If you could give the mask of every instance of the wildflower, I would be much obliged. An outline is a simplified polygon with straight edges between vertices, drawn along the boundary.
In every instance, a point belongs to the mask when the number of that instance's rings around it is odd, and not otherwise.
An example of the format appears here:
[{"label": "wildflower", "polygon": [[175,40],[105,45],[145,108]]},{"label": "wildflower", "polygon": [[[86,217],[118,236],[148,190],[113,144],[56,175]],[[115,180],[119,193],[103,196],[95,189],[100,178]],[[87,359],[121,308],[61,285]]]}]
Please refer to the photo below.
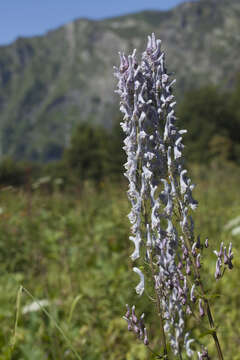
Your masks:
[{"label": "wildflower", "polygon": [[203,317],[205,314],[204,308],[202,303],[202,299],[199,299],[199,311],[200,317]]},{"label": "wildflower", "polygon": [[[167,314],[165,324],[168,329],[170,341],[174,352],[178,353],[181,343],[184,343],[185,311],[183,307],[186,303],[188,294],[186,283],[183,289],[183,294],[179,293],[180,285],[184,278],[180,264],[177,260],[177,251],[179,244],[179,236],[173,221],[174,212],[178,189],[185,199],[178,199],[182,214],[181,227],[184,235],[193,229],[193,222],[188,214],[190,209],[195,209],[197,204],[192,195],[193,185],[187,175],[187,171],[183,166],[183,135],[186,131],[177,129],[174,109],[175,103],[172,93],[172,87],[175,81],[171,81],[165,66],[165,56],[161,49],[161,42],[152,34],[148,39],[147,47],[139,64],[136,57],[136,49],[130,56],[120,55],[120,67],[115,69],[115,74],[118,79],[118,88],[117,92],[120,96],[120,109],[123,113],[124,117],[121,125],[126,137],[124,141],[124,149],[127,155],[127,161],[125,165],[125,174],[129,182],[128,196],[132,206],[129,218],[132,226],[130,239],[134,244],[134,250],[131,256],[133,261],[141,261],[141,247],[146,247],[147,261],[154,261],[158,266],[158,270],[154,272],[155,286],[156,293],[160,300],[163,313]],[[144,291],[144,274],[137,266],[132,269],[140,276],[140,281],[136,288],[136,292],[141,296]],[[184,242],[183,261],[187,258],[186,267],[187,274],[191,275],[191,264],[187,247]],[[146,232],[143,231],[142,218],[145,218],[145,226]],[[163,219],[166,219],[167,227],[163,227]]]},{"label": "wildflower", "polygon": [[140,281],[138,285],[136,287],[136,293],[140,295],[141,296],[144,291],[144,276],[141,270],[135,267],[134,266],[133,271],[136,272],[140,277]]},{"label": "wildflower", "polygon": [[[131,234],[129,238],[134,243],[134,250],[130,258],[138,264],[132,268],[139,275],[140,281],[136,287],[136,292],[141,296],[145,289],[145,275],[141,263],[148,265],[154,280],[155,300],[159,306],[158,312],[162,322],[164,351],[166,356],[167,350],[165,332],[173,352],[176,356],[184,349],[187,356],[192,357],[194,353],[190,346],[194,340],[186,330],[185,318],[193,313],[190,306],[195,307],[198,299],[198,304],[200,317],[204,317],[206,308],[210,326],[214,328],[213,319],[209,318],[210,308],[205,296],[200,274],[203,251],[203,247],[208,248],[208,238],[202,245],[199,234],[196,238],[194,231],[194,222],[191,214],[197,207],[197,203],[192,194],[194,186],[184,165],[183,150],[183,135],[186,131],[177,127],[174,107],[176,103],[172,91],[175,80],[171,81],[165,66],[165,55],[161,48],[161,42],[152,34],[148,39],[147,47],[138,62],[135,49],[131,55],[127,56],[120,54],[120,67],[115,69],[115,75],[118,80],[117,92],[120,97],[120,109],[123,114],[122,128],[125,134],[124,149],[127,155],[127,161],[125,165],[125,174],[129,183],[127,194],[131,204],[131,210],[128,216],[131,224]],[[133,306],[132,314],[124,317],[130,328],[134,330],[138,338],[148,345],[149,341],[146,328],[143,324],[143,316],[138,320]],[[217,257],[215,279],[222,277],[221,267],[223,262],[231,270],[233,256],[231,243],[228,251],[221,242],[220,250],[215,252]],[[201,359],[209,358],[205,350],[198,354]],[[195,293],[195,288],[198,284],[201,294]],[[187,282],[192,284],[190,292]]]},{"label": "wildflower", "polygon": [[141,315],[139,319],[138,318],[135,311],[135,305],[132,306],[132,312],[130,312],[130,310],[129,305],[126,305],[127,309],[126,315],[122,317],[124,318],[123,319],[127,321],[128,325],[128,330],[131,331],[132,331],[136,334],[137,338],[141,340],[146,345],[150,344],[149,343],[147,332],[144,322],[143,323],[144,317],[144,313]]},{"label": "wildflower", "polygon": [[208,238],[206,238],[205,243],[205,248],[208,248],[209,244],[209,242]]},{"label": "wildflower", "polygon": [[194,296],[195,284],[193,284],[191,290],[191,296],[190,294],[191,301],[195,303],[197,299],[195,295]]},{"label": "wildflower", "polygon": [[222,259],[218,258],[216,264],[215,279],[217,279],[221,278],[222,274],[221,273],[221,260]]},{"label": "wildflower", "polygon": [[184,342],[186,349],[187,356],[192,357],[194,353],[190,347],[191,343],[195,340],[191,339],[189,339],[189,333],[186,333],[184,340]]},{"label": "wildflower", "polygon": [[208,360],[210,359],[208,355],[208,351],[205,347],[205,349],[203,349],[201,353],[199,351],[198,354],[198,359],[200,360],[205,360],[203,359]]},{"label": "wildflower", "polygon": [[196,267],[199,269],[201,267],[200,258],[201,257],[200,252],[197,256],[196,261]]}]

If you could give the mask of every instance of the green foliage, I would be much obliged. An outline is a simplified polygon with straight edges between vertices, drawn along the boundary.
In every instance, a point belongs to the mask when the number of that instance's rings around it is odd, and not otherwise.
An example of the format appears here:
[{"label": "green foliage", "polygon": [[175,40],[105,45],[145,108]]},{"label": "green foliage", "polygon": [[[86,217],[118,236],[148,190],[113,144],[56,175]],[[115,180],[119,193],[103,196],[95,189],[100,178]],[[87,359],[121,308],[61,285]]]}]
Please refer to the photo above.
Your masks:
[{"label": "green foliage", "polygon": [[123,165],[126,161],[126,155],[122,148],[124,144],[123,142],[124,140],[124,134],[121,128],[120,127],[120,123],[123,119],[117,117],[113,122],[113,127],[111,133],[111,139],[110,148],[109,150],[111,154],[111,161],[110,165],[111,169],[111,173],[119,182],[119,179],[123,178]]},{"label": "green foliage", "polygon": [[240,4],[239,0],[223,1],[202,0],[190,2],[188,6],[180,6],[167,12],[163,11],[147,11],[99,21],[80,19],[41,36],[30,38],[22,38],[10,45],[0,47],[0,134],[1,152],[5,155],[10,155],[19,160],[25,159],[43,162],[59,160],[73,128],[90,117],[94,124],[100,123],[110,128],[112,120],[116,115],[116,106],[117,98],[112,95],[112,67],[118,61],[117,56],[119,49],[127,51],[137,46],[143,50],[146,44],[142,40],[147,33],[157,32],[164,35],[162,39],[166,45],[166,54],[169,65],[169,72],[179,74],[176,88],[177,96],[180,100],[186,91],[198,88],[211,82],[220,86],[221,90],[233,85],[235,75],[239,69],[239,51],[240,47],[239,22]]},{"label": "green foliage", "polygon": [[120,175],[122,168],[124,156],[121,148],[123,139],[119,123],[115,125],[113,130],[111,133],[104,129],[103,127],[94,125],[89,123],[83,123],[78,126],[72,137],[70,147],[65,150],[63,164],[65,164],[66,171],[77,177],[78,181],[89,179],[99,182],[103,178],[111,176],[120,177]]},{"label": "green foliage", "polygon": [[20,164],[18,164],[10,158],[8,157],[9,158],[4,158],[0,163],[0,184],[2,185],[6,185],[19,186],[24,184],[26,180],[26,175],[24,167]]},{"label": "green foliage", "polygon": [[[102,127],[87,123],[80,124],[73,134],[70,145],[65,151],[61,160],[51,162],[43,164],[32,162],[18,162],[9,157],[4,158],[0,163],[0,185],[23,186],[28,187],[32,185],[49,191],[53,191],[57,184],[62,189],[66,186],[78,184],[83,181],[88,180],[98,183],[105,178],[110,178],[116,182],[123,178],[122,172],[125,159],[125,155],[122,149],[123,139],[123,134],[119,125],[120,119],[114,122],[113,128],[110,132]],[[60,148],[53,146],[49,143],[46,149],[49,149],[48,158],[55,159],[57,153]]]},{"label": "green foliage", "polygon": [[95,179],[99,181],[107,172],[111,155],[108,150],[109,150],[110,138],[106,131],[103,128],[89,124],[85,123],[80,125],[79,125],[72,137],[70,147],[66,150],[65,155],[66,162],[70,169],[75,172],[79,179],[84,180],[89,179]]},{"label": "green foliage", "polygon": [[24,187],[28,188],[31,187],[31,183],[33,183],[35,179],[39,177],[43,171],[43,167],[35,163],[25,162],[17,162],[10,157],[3,157],[0,163],[0,186],[5,186]]},{"label": "green foliage", "polygon": [[[32,300],[24,291],[21,296],[21,303],[18,307],[18,325],[14,334],[17,294],[21,283],[38,300],[46,299],[50,302],[46,309],[62,328],[82,358],[89,360],[133,360],[154,359],[144,346],[136,341],[134,335],[126,331],[126,324],[121,318],[125,310],[125,301],[132,305],[137,298],[134,289],[139,278],[131,271],[132,265],[128,258],[131,244],[128,240],[129,232],[129,223],[126,215],[130,209],[126,197],[126,189],[124,184],[113,185],[103,180],[97,188],[93,187],[90,181],[86,181],[70,191],[59,192],[57,188],[51,193],[42,192],[40,186],[31,192],[9,188],[2,189],[0,193],[0,269],[1,273],[0,282],[0,360],[41,360],[45,358],[52,360],[75,359],[68,345],[57,329],[54,322],[40,310],[24,312],[25,306],[31,304]],[[197,167],[193,168],[193,179],[198,184],[195,195],[201,205],[196,213],[196,234],[201,233],[203,239],[208,235],[210,245],[209,262],[205,264],[208,295],[211,302],[217,305],[213,306],[215,321],[220,330],[220,337],[225,353],[225,360],[239,360],[240,349],[238,340],[239,308],[239,291],[237,286],[240,272],[240,264],[237,255],[239,251],[239,238],[232,236],[230,231],[225,230],[224,225],[231,219],[239,215],[240,208],[239,177],[239,169],[232,166],[219,167],[214,163],[213,168]],[[209,287],[214,277],[215,265],[215,256],[212,252],[222,241],[232,241],[235,255],[233,271],[226,274],[213,288]],[[158,321],[147,305],[150,299],[143,297],[138,300],[138,313],[143,309],[149,309],[146,313],[146,322],[151,325],[150,337],[153,348],[158,349]],[[207,335],[200,339],[209,345],[210,353],[214,353],[211,338]],[[205,335],[207,327],[199,331],[199,335]]]},{"label": "green foliage", "polygon": [[204,163],[209,162],[217,158],[224,160],[233,161],[239,163],[240,147],[240,118],[238,114],[240,107],[239,103],[233,100],[237,98],[239,91],[237,86],[233,93],[223,93],[217,88],[213,86],[208,86],[188,93],[185,95],[178,112],[182,127],[188,129],[188,133],[186,136],[186,158],[192,161]]}]

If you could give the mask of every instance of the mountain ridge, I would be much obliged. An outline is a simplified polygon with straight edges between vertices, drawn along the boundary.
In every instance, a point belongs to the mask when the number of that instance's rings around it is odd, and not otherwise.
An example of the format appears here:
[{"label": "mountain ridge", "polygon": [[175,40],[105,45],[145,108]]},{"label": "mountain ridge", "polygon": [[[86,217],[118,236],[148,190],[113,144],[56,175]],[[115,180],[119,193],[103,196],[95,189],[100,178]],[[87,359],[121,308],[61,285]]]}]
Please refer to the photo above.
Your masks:
[{"label": "mountain ridge", "polygon": [[177,98],[181,100],[181,94],[190,89],[205,85],[209,82],[219,85],[223,88],[229,88],[233,86],[236,74],[240,69],[237,59],[240,48],[240,3],[236,0],[201,0],[192,2],[185,2],[170,10],[160,11],[148,10],[136,13],[123,15],[103,20],[78,19],[48,32],[44,35],[31,38],[19,38],[13,44],[0,47],[0,132],[1,154],[6,154],[18,159],[27,159],[39,161],[47,161],[57,159],[61,156],[64,147],[68,146],[73,129],[82,121],[89,121],[102,124],[107,128],[111,128],[113,119],[118,116],[118,98],[114,94],[116,82],[113,78],[113,65],[119,64],[118,51],[130,52],[136,47],[139,53],[145,49],[147,35],[153,32],[161,39],[165,50],[168,69],[177,79],[176,90]]}]

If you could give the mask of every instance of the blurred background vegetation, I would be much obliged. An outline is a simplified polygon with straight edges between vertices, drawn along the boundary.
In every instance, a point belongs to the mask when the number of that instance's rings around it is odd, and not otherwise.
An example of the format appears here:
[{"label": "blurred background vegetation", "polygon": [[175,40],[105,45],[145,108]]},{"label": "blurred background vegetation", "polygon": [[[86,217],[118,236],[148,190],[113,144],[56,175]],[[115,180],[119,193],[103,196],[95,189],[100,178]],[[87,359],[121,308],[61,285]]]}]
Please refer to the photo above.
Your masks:
[{"label": "blurred background vegetation", "polygon": [[[125,311],[125,303],[136,304],[138,313],[145,311],[147,324],[151,326],[150,337],[153,347],[158,351],[158,324],[147,296],[137,298],[134,288],[139,280],[132,270],[132,263],[130,259],[129,222],[126,215],[129,211],[129,204],[126,197],[126,183],[120,180],[114,181],[106,177],[97,182],[87,179],[67,186],[57,178],[44,176],[32,183],[28,182],[22,186],[1,186],[0,195],[1,202],[0,211],[0,310],[0,359],[9,360],[76,359],[68,345],[56,328],[53,320],[49,319],[41,310],[35,311],[28,307],[34,301],[23,291],[21,298],[21,304],[18,308],[18,326],[14,333],[17,294],[21,284],[39,301],[47,301],[46,309],[62,328],[70,339],[71,343],[83,359],[130,360],[138,360],[153,359],[144,346],[136,341],[132,333],[127,332],[125,321],[121,318]],[[202,239],[209,237],[210,246],[205,263],[204,272],[211,302],[217,303],[214,307],[214,317],[219,330],[220,338],[227,360],[239,360],[239,327],[240,315],[238,310],[240,305],[238,282],[240,270],[239,255],[239,232],[234,233],[225,225],[234,218],[239,217],[240,207],[239,177],[240,169],[232,163],[220,160],[208,166],[196,164],[191,167],[191,176],[198,186],[195,191],[195,196],[199,201],[199,207],[194,216],[196,223],[196,234],[201,234]],[[212,250],[218,247],[221,241],[232,241],[235,257],[233,270],[225,274],[224,278],[217,282],[214,281],[215,257]],[[203,328],[196,329],[196,324],[189,324],[203,343],[208,345],[210,353],[214,354],[213,344]]]},{"label": "blurred background vegetation", "polygon": [[[62,186],[73,185],[86,180],[91,180],[97,184],[107,178],[117,181],[123,180],[123,164],[125,160],[125,155],[122,149],[123,143],[123,134],[120,127],[121,114],[116,112],[116,117],[112,120],[113,126],[111,130],[87,120],[78,125],[73,132],[70,142],[63,152],[60,160],[45,163],[24,161],[16,161],[9,156],[2,157],[0,164],[0,185],[26,186],[41,177],[49,176],[49,180],[46,186],[52,188],[51,179],[61,178]],[[187,161],[191,164],[199,164],[207,166],[216,165],[223,166],[226,162],[236,166],[240,166],[240,75],[234,89],[227,91],[223,91],[215,85],[209,85],[186,93],[177,108],[177,115],[180,120],[179,125],[188,131],[185,137],[185,152]]]}]

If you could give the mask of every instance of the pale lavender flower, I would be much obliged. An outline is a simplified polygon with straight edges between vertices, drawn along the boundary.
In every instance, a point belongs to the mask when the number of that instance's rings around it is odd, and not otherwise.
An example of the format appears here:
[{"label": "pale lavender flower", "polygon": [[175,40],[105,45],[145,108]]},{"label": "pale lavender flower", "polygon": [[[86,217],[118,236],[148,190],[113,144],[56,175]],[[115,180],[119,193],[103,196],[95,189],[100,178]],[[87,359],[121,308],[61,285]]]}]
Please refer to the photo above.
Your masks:
[{"label": "pale lavender flower", "polygon": [[194,257],[197,257],[197,252],[196,247],[197,243],[195,241],[192,246],[192,253]]},{"label": "pale lavender flower", "polygon": [[221,268],[223,264],[229,268],[231,270],[233,267],[232,261],[233,257],[232,247],[232,243],[229,244],[229,248],[228,253],[226,248],[222,242],[220,246],[220,248],[219,252],[215,250],[214,249],[214,253],[217,257],[216,265],[215,278],[217,279],[221,278],[224,272],[225,271],[221,272]]},{"label": "pale lavender flower", "polygon": [[233,268],[232,259],[233,259],[232,244],[232,243],[229,244],[228,257],[228,268],[231,269]]},{"label": "pale lavender flower", "polygon": [[147,330],[148,329],[144,328],[144,341],[143,339],[144,345],[148,345],[149,344],[148,333],[147,335]]},{"label": "pale lavender flower", "polygon": [[210,239],[206,238],[205,243],[205,248],[208,248],[209,244],[209,240]]},{"label": "pale lavender flower", "polygon": [[224,247],[224,264],[227,265],[229,261],[229,259],[227,253],[226,247]]},{"label": "pale lavender flower", "polygon": [[197,238],[197,244],[196,245],[197,249],[200,249],[201,247],[200,235],[198,235]]},{"label": "pale lavender flower", "polygon": [[194,340],[189,338],[189,333],[186,333],[184,340],[184,344],[186,349],[187,356],[191,357],[195,354],[194,353],[190,346],[191,344]]},{"label": "pale lavender flower", "polygon": [[[134,250],[130,258],[138,264],[132,268],[140,277],[140,281],[136,288],[137,294],[143,295],[145,286],[144,269],[143,262],[151,265],[152,277],[155,281],[154,286],[164,319],[164,329],[167,334],[173,352],[176,356],[184,347],[186,355],[192,358],[193,350],[189,347],[193,341],[185,328],[185,316],[192,313],[190,306],[195,307],[198,299],[200,317],[205,316],[204,303],[208,304],[206,299],[195,292],[195,286],[199,285],[199,273],[201,266],[203,247],[208,248],[208,238],[202,246],[199,236],[194,235],[194,222],[191,214],[197,207],[197,202],[192,195],[194,187],[184,165],[183,150],[183,135],[187,130],[179,130],[176,124],[177,120],[174,109],[176,102],[171,90],[175,80],[170,79],[165,66],[165,55],[161,48],[161,42],[152,34],[148,39],[147,47],[138,62],[135,49],[131,55],[127,56],[120,54],[120,67],[115,69],[115,75],[118,80],[118,88],[116,92],[120,95],[120,109],[123,114],[122,128],[125,134],[124,146],[127,156],[127,161],[125,165],[125,175],[129,181],[128,196],[131,203],[131,210],[128,216],[131,224],[131,234],[130,239],[134,245]],[[149,344],[146,328],[143,324],[143,316],[139,321],[133,307],[131,317],[129,312],[124,318],[146,346]],[[221,270],[222,262],[231,269],[233,256],[231,243],[228,251],[221,242],[220,252],[215,251],[217,258],[215,277],[218,279],[222,274]],[[187,285],[187,281],[192,285],[190,292]],[[199,356],[207,358],[203,351]]]},{"label": "pale lavender flower", "polygon": [[195,284],[192,285],[190,296],[191,300],[191,301],[195,303],[197,299],[194,293],[195,289]]},{"label": "pale lavender flower", "polygon": [[208,351],[206,348],[201,351],[203,352],[198,352],[198,359],[201,360],[208,360],[210,359],[208,355]]},{"label": "pale lavender flower", "polygon": [[125,317],[128,319],[130,316],[130,308],[128,304],[126,304],[127,311],[126,312]]},{"label": "pale lavender flower", "polygon": [[200,317],[203,317],[205,314],[204,307],[203,306],[202,299],[199,299],[199,311]]},{"label": "pale lavender flower", "polygon": [[136,287],[136,293],[140,295],[141,296],[144,291],[144,275],[141,270],[136,267],[134,267],[133,270],[135,272],[140,276],[140,281],[138,285]]},{"label": "pale lavender flower", "polygon": [[219,257],[216,262],[216,268],[215,275],[215,279],[217,279],[221,278],[222,274],[221,273],[221,260]]},{"label": "pale lavender flower", "polygon": [[144,317],[144,313],[141,315],[139,319],[138,318],[135,311],[135,305],[132,306],[132,310],[130,314],[130,310],[129,305],[126,305],[127,309],[127,312],[125,316],[123,316],[123,319],[127,321],[128,325],[128,331],[133,331],[136,335],[138,339],[142,341],[145,345],[148,345],[149,343],[147,332],[144,322],[143,323]]},{"label": "pale lavender flower", "polygon": [[135,312],[135,306],[133,306],[132,309],[132,320],[134,324],[137,324],[138,320],[136,315]]},{"label": "pale lavender flower", "polygon": [[200,252],[197,256],[196,261],[196,267],[199,269],[201,266],[200,259],[201,255]]}]

